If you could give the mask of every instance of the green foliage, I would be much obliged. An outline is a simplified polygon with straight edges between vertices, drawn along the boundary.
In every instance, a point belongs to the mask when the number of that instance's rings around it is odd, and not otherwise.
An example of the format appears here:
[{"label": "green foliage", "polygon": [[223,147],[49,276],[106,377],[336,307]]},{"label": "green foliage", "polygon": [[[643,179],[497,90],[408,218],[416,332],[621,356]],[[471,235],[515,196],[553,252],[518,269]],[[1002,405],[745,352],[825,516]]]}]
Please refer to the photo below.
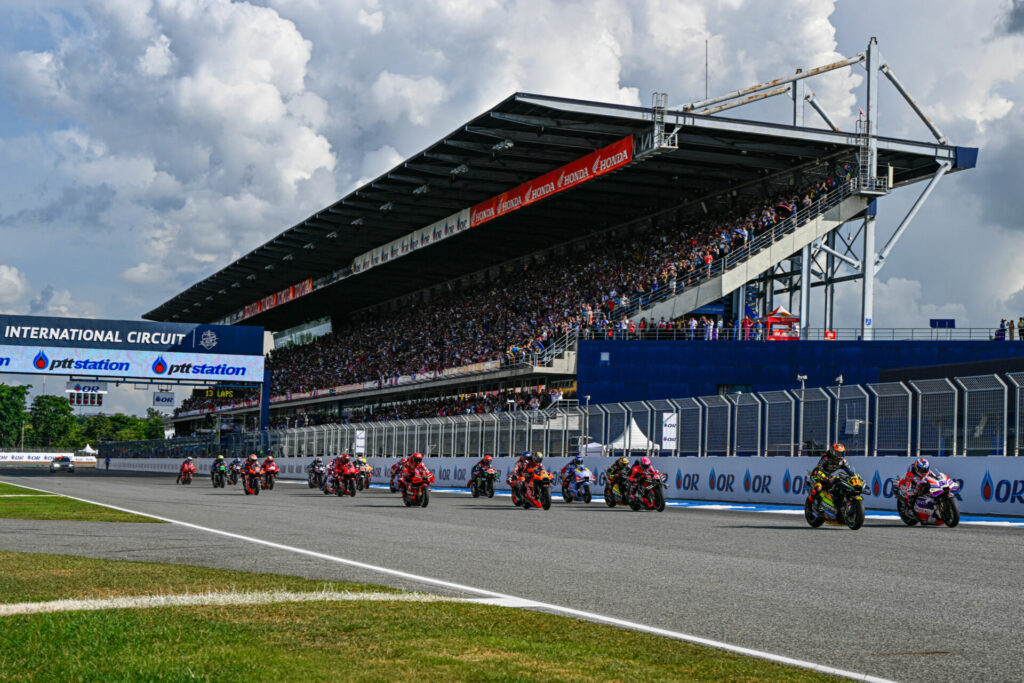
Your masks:
[{"label": "green foliage", "polygon": [[164,431],[162,414],[157,410],[149,408],[145,418],[121,414],[107,415],[102,413],[79,417],[80,432],[85,442],[95,445],[102,441],[124,441],[164,439]]},{"label": "green foliage", "polygon": [[47,448],[80,448],[84,443],[81,438],[78,423],[66,398],[48,395],[38,395],[33,399],[29,414],[32,430],[32,445]]},{"label": "green foliage", "polygon": [[29,386],[15,386],[0,384],[0,447],[15,447],[20,445],[23,424],[26,417],[25,403],[29,390]]}]

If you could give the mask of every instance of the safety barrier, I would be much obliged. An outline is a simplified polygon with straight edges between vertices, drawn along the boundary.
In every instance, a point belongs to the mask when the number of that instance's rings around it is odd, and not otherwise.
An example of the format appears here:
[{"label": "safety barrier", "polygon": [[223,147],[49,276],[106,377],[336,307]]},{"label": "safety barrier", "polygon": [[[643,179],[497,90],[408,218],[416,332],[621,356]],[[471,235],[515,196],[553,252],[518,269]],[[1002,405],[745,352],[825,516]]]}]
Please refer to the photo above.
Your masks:
[{"label": "safety barrier", "polygon": [[[1005,381],[997,375],[858,385],[853,384],[754,393],[581,406],[560,402],[548,409],[370,423],[330,425],[147,442],[118,442],[101,444],[101,457],[201,456],[219,452],[234,455],[268,451],[288,458],[349,452],[375,456],[403,455],[417,452],[440,457],[506,455],[538,450],[550,455],[644,453],[662,456],[793,456],[818,454],[832,442],[844,442],[850,455],[926,455],[1018,455],[1021,451],[1024,396],[1024,373],[1014,373]],[[1009,385],[1014,387],[1014,400],[1010,402]]]}]

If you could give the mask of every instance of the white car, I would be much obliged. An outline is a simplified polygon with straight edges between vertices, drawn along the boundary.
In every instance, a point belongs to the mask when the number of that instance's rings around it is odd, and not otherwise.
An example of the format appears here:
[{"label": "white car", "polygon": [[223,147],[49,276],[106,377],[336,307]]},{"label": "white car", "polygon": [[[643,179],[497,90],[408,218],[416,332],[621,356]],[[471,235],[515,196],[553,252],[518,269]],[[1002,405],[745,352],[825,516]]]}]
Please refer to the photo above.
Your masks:
[{"label": "white car", "polygon": [[74,473],[75,470],[72,458],[68,456],[57,456],[51,462],[49,468],[50,473],[54,473],[62,471],[70,473]]}]

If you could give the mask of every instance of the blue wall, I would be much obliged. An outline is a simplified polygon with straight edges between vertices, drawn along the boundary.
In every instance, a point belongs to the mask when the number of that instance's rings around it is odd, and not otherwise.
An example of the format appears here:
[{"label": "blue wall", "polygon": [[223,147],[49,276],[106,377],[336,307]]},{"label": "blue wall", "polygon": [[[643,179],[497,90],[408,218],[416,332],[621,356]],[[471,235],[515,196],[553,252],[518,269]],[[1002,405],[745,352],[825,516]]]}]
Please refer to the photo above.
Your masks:
[{"label": "blue wall", "polygon": [[[720,385],[744,385],[755,391],[796,388],[796,374],[807,374],[807,387],[834,385],[834,379],[841,373],[846,384],[878,382],[880,371],[1004,360],[1011,361],[1003,371],[1024,369],[1024,342],[954,341],[812,341],[800,342],[682,341],[603,341],[580,341],[578,363],[579,397],[589,394],[592,403],[683,397],[716,394]],[[601,362],[602,353],[608,353],[608,362]],[[945,376],[941,370],[930,376]],[[956,375],[972,374],[957,370]]]}]

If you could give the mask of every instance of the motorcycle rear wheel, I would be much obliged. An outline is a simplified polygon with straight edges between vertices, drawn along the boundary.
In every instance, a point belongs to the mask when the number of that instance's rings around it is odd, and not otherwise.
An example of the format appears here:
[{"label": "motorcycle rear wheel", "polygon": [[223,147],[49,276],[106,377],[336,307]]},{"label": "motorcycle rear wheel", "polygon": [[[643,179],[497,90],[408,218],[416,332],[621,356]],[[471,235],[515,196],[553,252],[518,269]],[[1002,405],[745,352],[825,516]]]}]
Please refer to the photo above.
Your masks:
[{"label": "motorcycle rear wheel", "polygon": [[865,510],[863,501],[854,499],[847,504],[845,519],[846,526],[852,530],[857,530],[862,527],[865,519]]},{"label": "motorcycle rear wheel", "polygon": [[959,523],[960,519],[960,514],[957,502],[953,497],[946,497],[938,502],[940,519],[945,523],[947,527],[952,528],[956,527]]},{"label": "motorcycle rear wheel", "polygon": [[804,512],[807,523],[813,528],[818,528],[824,523],[825,519],[824,515],[819,514],[816,510],[813,502],[811,498],[807,498],[805,501]]}]

